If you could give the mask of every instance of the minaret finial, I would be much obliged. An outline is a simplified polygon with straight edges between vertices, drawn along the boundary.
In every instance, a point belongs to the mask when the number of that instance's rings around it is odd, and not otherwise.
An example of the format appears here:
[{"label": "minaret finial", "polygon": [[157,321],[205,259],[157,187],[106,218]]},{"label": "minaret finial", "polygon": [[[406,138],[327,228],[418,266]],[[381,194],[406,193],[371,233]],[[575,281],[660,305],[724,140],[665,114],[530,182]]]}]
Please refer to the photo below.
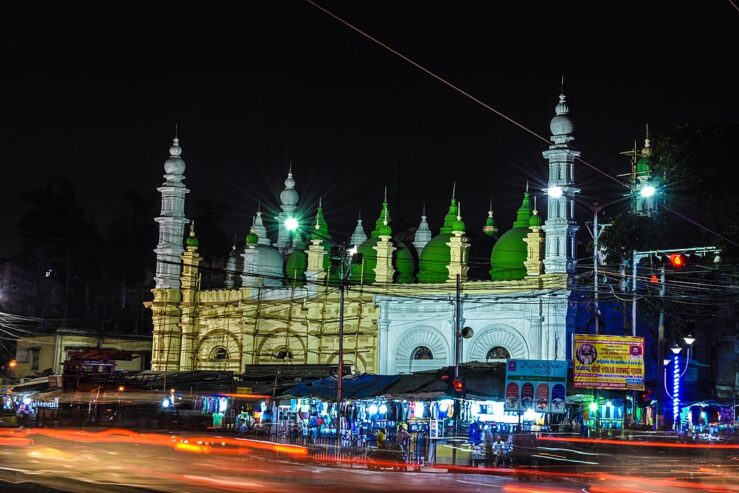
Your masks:
[{"label": "minaret finial", "polygon": [[318,207],[321,208],[322,208],[322,196],[319,196],[319,202]]},{"label": "minaret finial", "polygon": [[175,124],[175,139],[178,139],[178,124]]},{"label": "minaret finial", "polygon": [[383,223],[386,227],[387,226],[389,222],[388,219],[388,210],[389,209],[385,208],[384,213],[384,218]]},{"label": "minaret finial", "polygon": [[190,224],[190,231],[189,235],[191,236],[195,236],[195,220],[193,219]]},{"label": "minaret finial", "polygon": [[362,221],[360,220],[362,219],[361,212],[361,208],[359,208],[358,213],[358,220]]},{"label": "minaret finial", "polygon": [[289,167],[288,174],[292,174],[292,158],[290,158],[289,161]]},{"label": "minaret finial", "polygon": [[564,76],[562,73],[561,80],[561,87],[560,94],[564,94]]},{"label": "minaret finial", "polygon": [[489,207],[489,211],[492,211],[492,207],[493,199],[492,193],[490,197]]},{"label": "minaret finial", "polygon": [[457,220],[461,220],[461,200],[458,204]]},{"label": "minaret finial", "polygon": [[384,190],[384,202],[387,202],[387,185],[385,185]]},{"label": "minaret finial", "polygon": [[426,204],[424,200],[422,208],[422,217],[426,217]]},{"label": "minaret finial", "polygon": [[534,195],[534,213],[538,212],[537,211],[537,195]]},{"label": "minaret finial", "polygon": [[526,188],[525,190],[527,194],[529,191],[529,181],[527,178],[526,183]]},{"label": "minaret finial", "polygon": [[455,200],[456,196],[456,182],[457,181],[453,182],[452,199],[453,200]]},{"label": "minaret finial", "polygon": [[258,201],[258,206],[257,213],[260,214],[261,214],[261,200]]}]

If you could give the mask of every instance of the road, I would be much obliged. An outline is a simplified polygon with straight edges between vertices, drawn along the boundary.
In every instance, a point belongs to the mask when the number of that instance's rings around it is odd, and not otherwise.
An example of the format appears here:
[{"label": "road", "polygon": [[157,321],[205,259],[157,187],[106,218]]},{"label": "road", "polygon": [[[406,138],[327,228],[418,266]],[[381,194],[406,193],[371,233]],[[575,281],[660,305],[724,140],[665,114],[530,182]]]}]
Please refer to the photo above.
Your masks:
[{"label": "road", "polygon": [[[428,469],[423,472],[370,471],[362,466],[316,464],[299,449],[260,442],[208,436],[173,438],[169,435],[152,433],[140,434],[124,430],[100,433],[71,430],[36,430],[26,435],[17,433],[0,437],[0,481],[6,481],[6,491],[32,491],[27,485],[14,487],[13,483],[33,483],[54,491],[72,491],[84,493],[150,491],[180,493],[220,492],[312,492],[335,491],[362,492],[410,492],[439,491],[466,492],[499,491],[503,493],[570,492],[614,493],[619,491],[662,492],[704,491],[737,493],[736,466],[708,464],[688,465],[684,459],[667,457],[660,460],[640,455],[637,463],[602,469],[597,475],[535,470],[523,476],[524,482],[502,471],[485,474],[470,470],[449,473],[441,469]],[[691,469],[701,474],[699,481],[689,475],[635,476],[628,472],[635,465],[641,472],[652,461],[659,461],[659,467],[678,471]]]}]

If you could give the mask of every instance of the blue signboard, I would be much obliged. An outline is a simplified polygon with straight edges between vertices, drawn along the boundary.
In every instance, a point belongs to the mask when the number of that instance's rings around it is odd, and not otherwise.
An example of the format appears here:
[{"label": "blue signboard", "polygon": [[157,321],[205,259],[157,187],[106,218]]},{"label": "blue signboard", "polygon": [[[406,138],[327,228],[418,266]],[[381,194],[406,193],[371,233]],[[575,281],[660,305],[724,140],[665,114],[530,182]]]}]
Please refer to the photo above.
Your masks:
[{"label": "blue signboard", "polygon": [[512,411],[525,411],[530,409],[540,413],[565,413],[565,394],[567,374],[567,362],[550,360],[506,360],[505,410]]}]

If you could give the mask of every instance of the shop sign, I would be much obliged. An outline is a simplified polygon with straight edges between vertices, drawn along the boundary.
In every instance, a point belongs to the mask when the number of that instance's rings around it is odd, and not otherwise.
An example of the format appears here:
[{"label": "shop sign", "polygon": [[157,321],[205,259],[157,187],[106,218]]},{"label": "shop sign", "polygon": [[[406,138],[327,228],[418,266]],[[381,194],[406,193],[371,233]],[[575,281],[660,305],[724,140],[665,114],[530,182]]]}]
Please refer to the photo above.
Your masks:
[{"label": "shop sign", "polygon": [[567,362],[550,360],[508,360],[506,364],[506,379],[504,409],[508,411],[520,411],[533,410],[540,413],[565,413],[565,388],[567,376]]},{"label": "shop sign", "polygon": [[644,337],[575,334],[573,351],[574,367],[574,387],[601,389],[644,390]]},{"label": "shop sign", "polygon": [[239,394],[251,394],[253,389],[252,387],[237,387],[236,389],[236,393]]}]

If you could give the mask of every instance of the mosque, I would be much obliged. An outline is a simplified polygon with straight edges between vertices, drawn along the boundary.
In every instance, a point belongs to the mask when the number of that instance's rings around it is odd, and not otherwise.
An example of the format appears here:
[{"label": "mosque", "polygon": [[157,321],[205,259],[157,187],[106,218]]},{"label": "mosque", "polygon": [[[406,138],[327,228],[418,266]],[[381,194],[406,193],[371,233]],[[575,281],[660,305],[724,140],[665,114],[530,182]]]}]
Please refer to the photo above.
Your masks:
[{"label": "mosque", "polygon": [[[508,358],[561,360],[567,358],[569,301],[576,268],[575,241],[578,226],[574,218],[575,179],[573,166],[579,152],[572,148],[573,128],[565,96],[561,93],[551,123],[551,145],[542,153],[549,167],[548,193],[547,216],[544,221],[525,190],[512,228],[498,238],[492,250],[488,280],[469,280],[469,241],[460,203],[453,192],[441,229],[434,237],[424,214],[411,242],[401,241],[393,231],[387,197],[382,204],[369,237],[360,218],[348,242],[352,249],[335,262],[337,241],[333,239],[321,205],[314,211],[302,211],[292,170],[288,173],[280,199],[277,239],[270,239],[258,210],[241,252],[234,247],[226,263],[225,283],[221,289],[200,289],[201,260],[194,224],[185,217],[184,153],[176,137],[164,166],[161,215],[155,219],[159,225],[154,300],[146,303],[153,316],[152,370],[222,370],[242,372],[247,364],[337,364],[342,326],[344,364],[353,366],[354,371],[393,375],[454,365],[457,324],[465,329],[459,350],[460,362],[504,360]],[[296,215],[309,213],[312,222],[305,235],[294,229]],[[489,236],[498,236],[491,210],[483,231]]]}]

